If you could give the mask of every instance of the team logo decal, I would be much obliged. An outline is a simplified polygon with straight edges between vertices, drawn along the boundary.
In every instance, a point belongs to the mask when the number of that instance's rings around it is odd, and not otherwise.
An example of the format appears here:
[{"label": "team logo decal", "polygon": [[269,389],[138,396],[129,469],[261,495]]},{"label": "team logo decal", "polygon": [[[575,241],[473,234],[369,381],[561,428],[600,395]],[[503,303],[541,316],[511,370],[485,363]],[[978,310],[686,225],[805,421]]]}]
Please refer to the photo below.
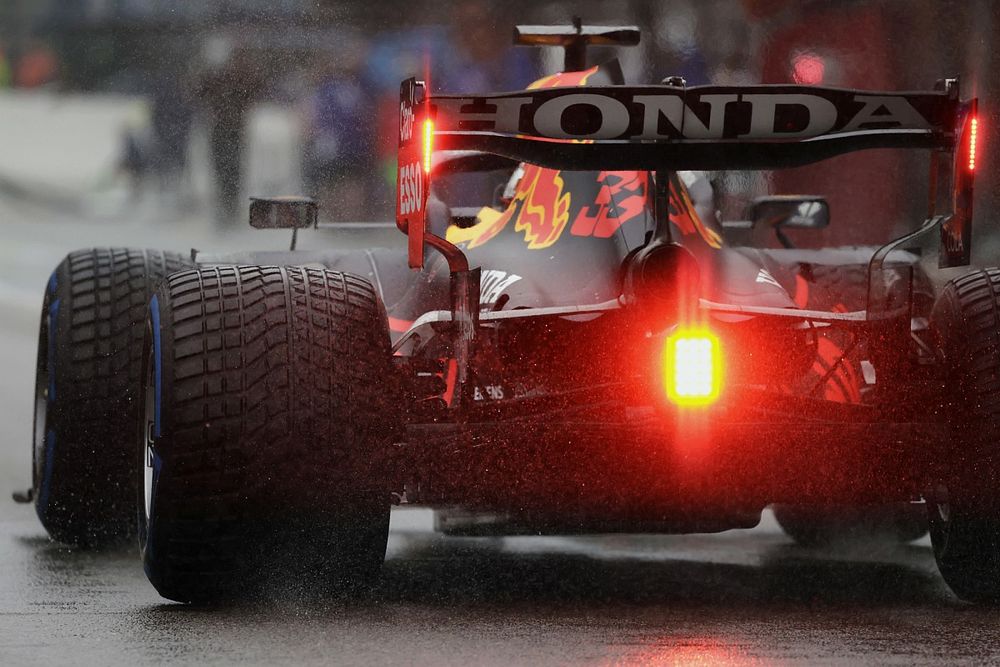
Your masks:
[{"label": "team logo decal", "polygon": [[523,232],[529,249],[541,249],[551,246],[561,235],[569,219],[570,194],[564,191],[564,182],[561,172],[532,165],[525,165],[523,176],[516,188],[514,198],[502,214],[487,208],[482,208],[477,216],[477,223],[469,229],[459,229],[451,225],[445,235],[450,243],[464,243],[469,249],[481,246],[502,231],[512,219],[516,220],[514,227],[515,231]]},{"label": "team logo decal", "polygon": [[514,230],[523,232],[529,249],[542,249],[551,246],[561,235],[569,219],[570,194],[563,191],[564,181],[560,172],[531,165],[527,165],[514,201],[521,200],[520,212],[515,223]]},{"label": "team logo decal", "polygon": [[[524,173],[506,210],[501,213],[489,208],[480,209],[475,226],[465,229],[449,227],[446,240],[472,248],[480,246],[496,236],[514,219],[514,231],[523,233],[528,249],[543,249],[551,246],[569,229],[571,235],[581,237],[609,238],[623,225],[636,220],[643,221],[648,214],[647,195],[648,174],[644,172],[562,172],[525,164]],[[570,205],[581,201],[579,208]]]},{"label": "team logo decal", "polygon": [[864,94],[845,90],[804,87],[695,87],[683,91],[645,87],[607,87],[576,91],[543,89],[577,85],[568,80],[544,81],[524,91],[487,96],[442,96],[434,98],[441,129],[491,132],[556,140],[706,140],[736,139],[741,140],[806,140],[822,136],[892,129],[926,131],[942,125],[948,114],[948,102],[943,93],[921,94]]}]

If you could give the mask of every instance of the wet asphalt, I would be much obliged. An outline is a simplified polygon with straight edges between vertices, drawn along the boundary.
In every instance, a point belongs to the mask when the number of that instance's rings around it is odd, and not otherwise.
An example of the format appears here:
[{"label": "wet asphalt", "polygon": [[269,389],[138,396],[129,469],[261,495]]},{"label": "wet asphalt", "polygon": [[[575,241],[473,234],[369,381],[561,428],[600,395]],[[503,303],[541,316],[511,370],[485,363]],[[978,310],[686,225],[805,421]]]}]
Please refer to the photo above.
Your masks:
[{"label": "wet asphalt", "polygon": [[[38,296],[49,269],[76,240],[55,235],[43,240],[29,227],[4,227],[0,263],[0,667],[24,665],[245,664],[383,664],[400,665],[617,664],[688,665],[799,664],[1000,664],[1000,610],[974,607],[956,601],[937,573],[927,539],[905,546],[859,546],[839,551],[803,549],[785,539],[768,513],[758,529],[713,535],[480,538],[446,538],[432,532],[430,515],[421,509],[396,511],[382,580],[372,599],[361,603],[301,604],[270,598],[239,607],[204,609],[162,601],[147,582],[134,552],[82,553],[48,541],[31,508],[10,503],[10,492],[30,483],[31,392],[37,307],[27,286],[38,284]],[[121,230],[106,230],[106,236],[122,239]]]},{"label": "wet asphalt", "polygon": [[420,665],[593,664],[736,665],[749,664],[984,664],[1000,661],[996,611],[957,603],[936,573],[926,544],[828,554],[792,546],[771,523],[752,531],[706,536],[610,536],[579,538],[443,538],[419,527],[426,517],[397,515],[381,582],[372,599],[361,603],[297,604],[270,598],[231,608],[197,608],[165,602],[149,586],[133,552],[81,553],[48,541],[28,510],[5,510],[0,531],[0,665],[257,664],[416,664]]}]

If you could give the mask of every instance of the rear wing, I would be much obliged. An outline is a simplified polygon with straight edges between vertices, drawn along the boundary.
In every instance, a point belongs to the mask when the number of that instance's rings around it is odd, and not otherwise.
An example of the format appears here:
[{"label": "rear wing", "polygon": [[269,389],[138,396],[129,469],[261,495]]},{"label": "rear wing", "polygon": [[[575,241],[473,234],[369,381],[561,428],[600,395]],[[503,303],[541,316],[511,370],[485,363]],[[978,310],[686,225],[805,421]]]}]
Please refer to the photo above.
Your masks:
[{"label": "rear wing", "polygon": [[[480,151],[559,170],[639,170],[658,171],[786,168],[808,164],[849,152],[875,148],[918,148],[952,155],[950,217],[942,229],[942,265],[968,264],[977,135],[976,99],[960,102],[957,80],[943,81],[937,90],[917,92],[879,92],[791,85],[677,87],[668,85],[545,88],[498,94],[428,96],[423,83],[411,78],[401,85],[397,224],[410,238],[410,266],[422,266],[424,240],[441,249],[443,240],[425,234],[426,201],[430,186],[432,150]],[[936,188],[940,169],[933,172],[932,186]],[[931,208],[937,207],[936,191],[931,193]]]}]

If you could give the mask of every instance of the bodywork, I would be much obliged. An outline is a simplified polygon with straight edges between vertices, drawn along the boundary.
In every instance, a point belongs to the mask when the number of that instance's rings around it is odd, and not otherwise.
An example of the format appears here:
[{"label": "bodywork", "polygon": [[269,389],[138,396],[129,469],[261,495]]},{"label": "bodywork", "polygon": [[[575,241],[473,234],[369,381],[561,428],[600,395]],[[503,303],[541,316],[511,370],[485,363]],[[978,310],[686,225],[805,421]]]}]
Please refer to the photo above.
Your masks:
[{"label": "bodywork", "polygon": [[[601,68],[561,75],[516,93],[429,96],[416,79],[402,83],[397,224],[409,236],[408,265],[438,279],[438,309],[421,314],[396,340],[397,363],[405,380],[408,422],[400,444],[400,500],[463,508],[442,515],[453,531],[482,530],[474,517],[487,510],[509,531],[624,530],[713,530],[752,525],[768,502],[862,503],[920,499],[945,428],[934,403],[938,378],[926,324],[933,292],[914,250],[935,233],[941,236],[940,266],[960,266],[969,262],[972,178],[967,162],[975,123],[976,101],[960,101],[957,81],[942,81],[934,91],[899,93],[792,86],[709,87],[588,85]],[[784,168],[868,148],[923,149],[931,154],[932,180],[928,217],[915,231],[878,248],[808,250],[728,247],[718,226],[694,205],[689,189],[692,170]],[[523,172],[506,206],[480,210],[471,225],[435,224],[432,155],[456,151],[493,154],[520,164]],[[693,323],[716,331],[724,354],[724,389],[717,403],[694,410],[665,399],[660,358],[667,335]],[[658,245],[680,246],[697,261],[698,281],[664,281],[662,301],[634,289],[634,267]],[[857,267],[865,274],[862,300],[838,304],[810,294],[810,274],[823,266]]]}]

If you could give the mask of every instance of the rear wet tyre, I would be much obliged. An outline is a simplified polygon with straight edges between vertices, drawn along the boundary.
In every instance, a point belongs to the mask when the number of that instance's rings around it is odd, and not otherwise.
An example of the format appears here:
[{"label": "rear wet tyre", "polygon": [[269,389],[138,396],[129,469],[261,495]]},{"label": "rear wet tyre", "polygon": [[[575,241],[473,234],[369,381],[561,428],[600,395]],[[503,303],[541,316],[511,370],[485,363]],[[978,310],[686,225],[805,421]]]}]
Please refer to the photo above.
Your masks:
[{"label": "rear wet tyre", "polygon": [[[845,543],[872,542],[905,543],[918,539],[927,533],[926,511],[921,505],[903,502],[881,505],[823,507],[788,505],[777,505],[773,508],[776,519],[785,533],[799,544],[812,547],[827,546]],[[812,268],[812,288],[808,294],[807,309],[845,311],[865,309],[867,304],[868,264],[849,264],[845,265],[817,265]],[[846,361],[856,370],[846,379],[833,374],[828,381],[834,389],[830,394],[846,398],[855,395],[861,401],[861,387],[845,385],[850,377],[858,378],[862,376],[860,352],[856,350]],[[916,270],[914,275],[915,293],[922,296],[930,289],[924,272]],[[844,341],[834,339],[839,349],[844,349],[850,339],[844,335]],[[813,375],[817,378],[822,374],[814,371]]]},{"label": "rear wet tyre", "polygon": [[146,345],[147,411],[138,424],[144,473],[139,501],[140,540],[146,574],[162,596],[181,602],[214,603],[281,590],[282,596],[322,597],[363,593],[375,583],[386,549],[390,498],[384,463],[398,405],[394,400],[389,336],[385,311],[371,283],[355,276],[321,269],[241,266],[195,270],[174,275],[160,287],[151,303]]},{"label": "rear wet tyre", "polygon": [[134,423],[138,402],[143,332],[148,301],[154,287],[164,276],[192,265],[180,254],[149,250],[118,248],[96,248],[71,252],[52,273],[44,295],[36,370],[35,413],[33,452],[33,486],[36,511],[47,532],[54,540],[82,547],[102,547],[124,542],[135,534],[134,496],[135,492]]},{"label": "rear wet tyre", "polygon": [[942,407],[951,425],[951,436],[939,452],[943,464],[928,502],[932,541],[936,560],[942,576],[958,597],[971,602],[1000,602],[1000,494],[997,490],[1000,477],[1000,457],[997,452],[997,443],[1000,439],[1000,269],[991,268],[973,272],[950,282],[944,287],[934,307],[932,325],[941,359],[946,370],[942,395]]}]

